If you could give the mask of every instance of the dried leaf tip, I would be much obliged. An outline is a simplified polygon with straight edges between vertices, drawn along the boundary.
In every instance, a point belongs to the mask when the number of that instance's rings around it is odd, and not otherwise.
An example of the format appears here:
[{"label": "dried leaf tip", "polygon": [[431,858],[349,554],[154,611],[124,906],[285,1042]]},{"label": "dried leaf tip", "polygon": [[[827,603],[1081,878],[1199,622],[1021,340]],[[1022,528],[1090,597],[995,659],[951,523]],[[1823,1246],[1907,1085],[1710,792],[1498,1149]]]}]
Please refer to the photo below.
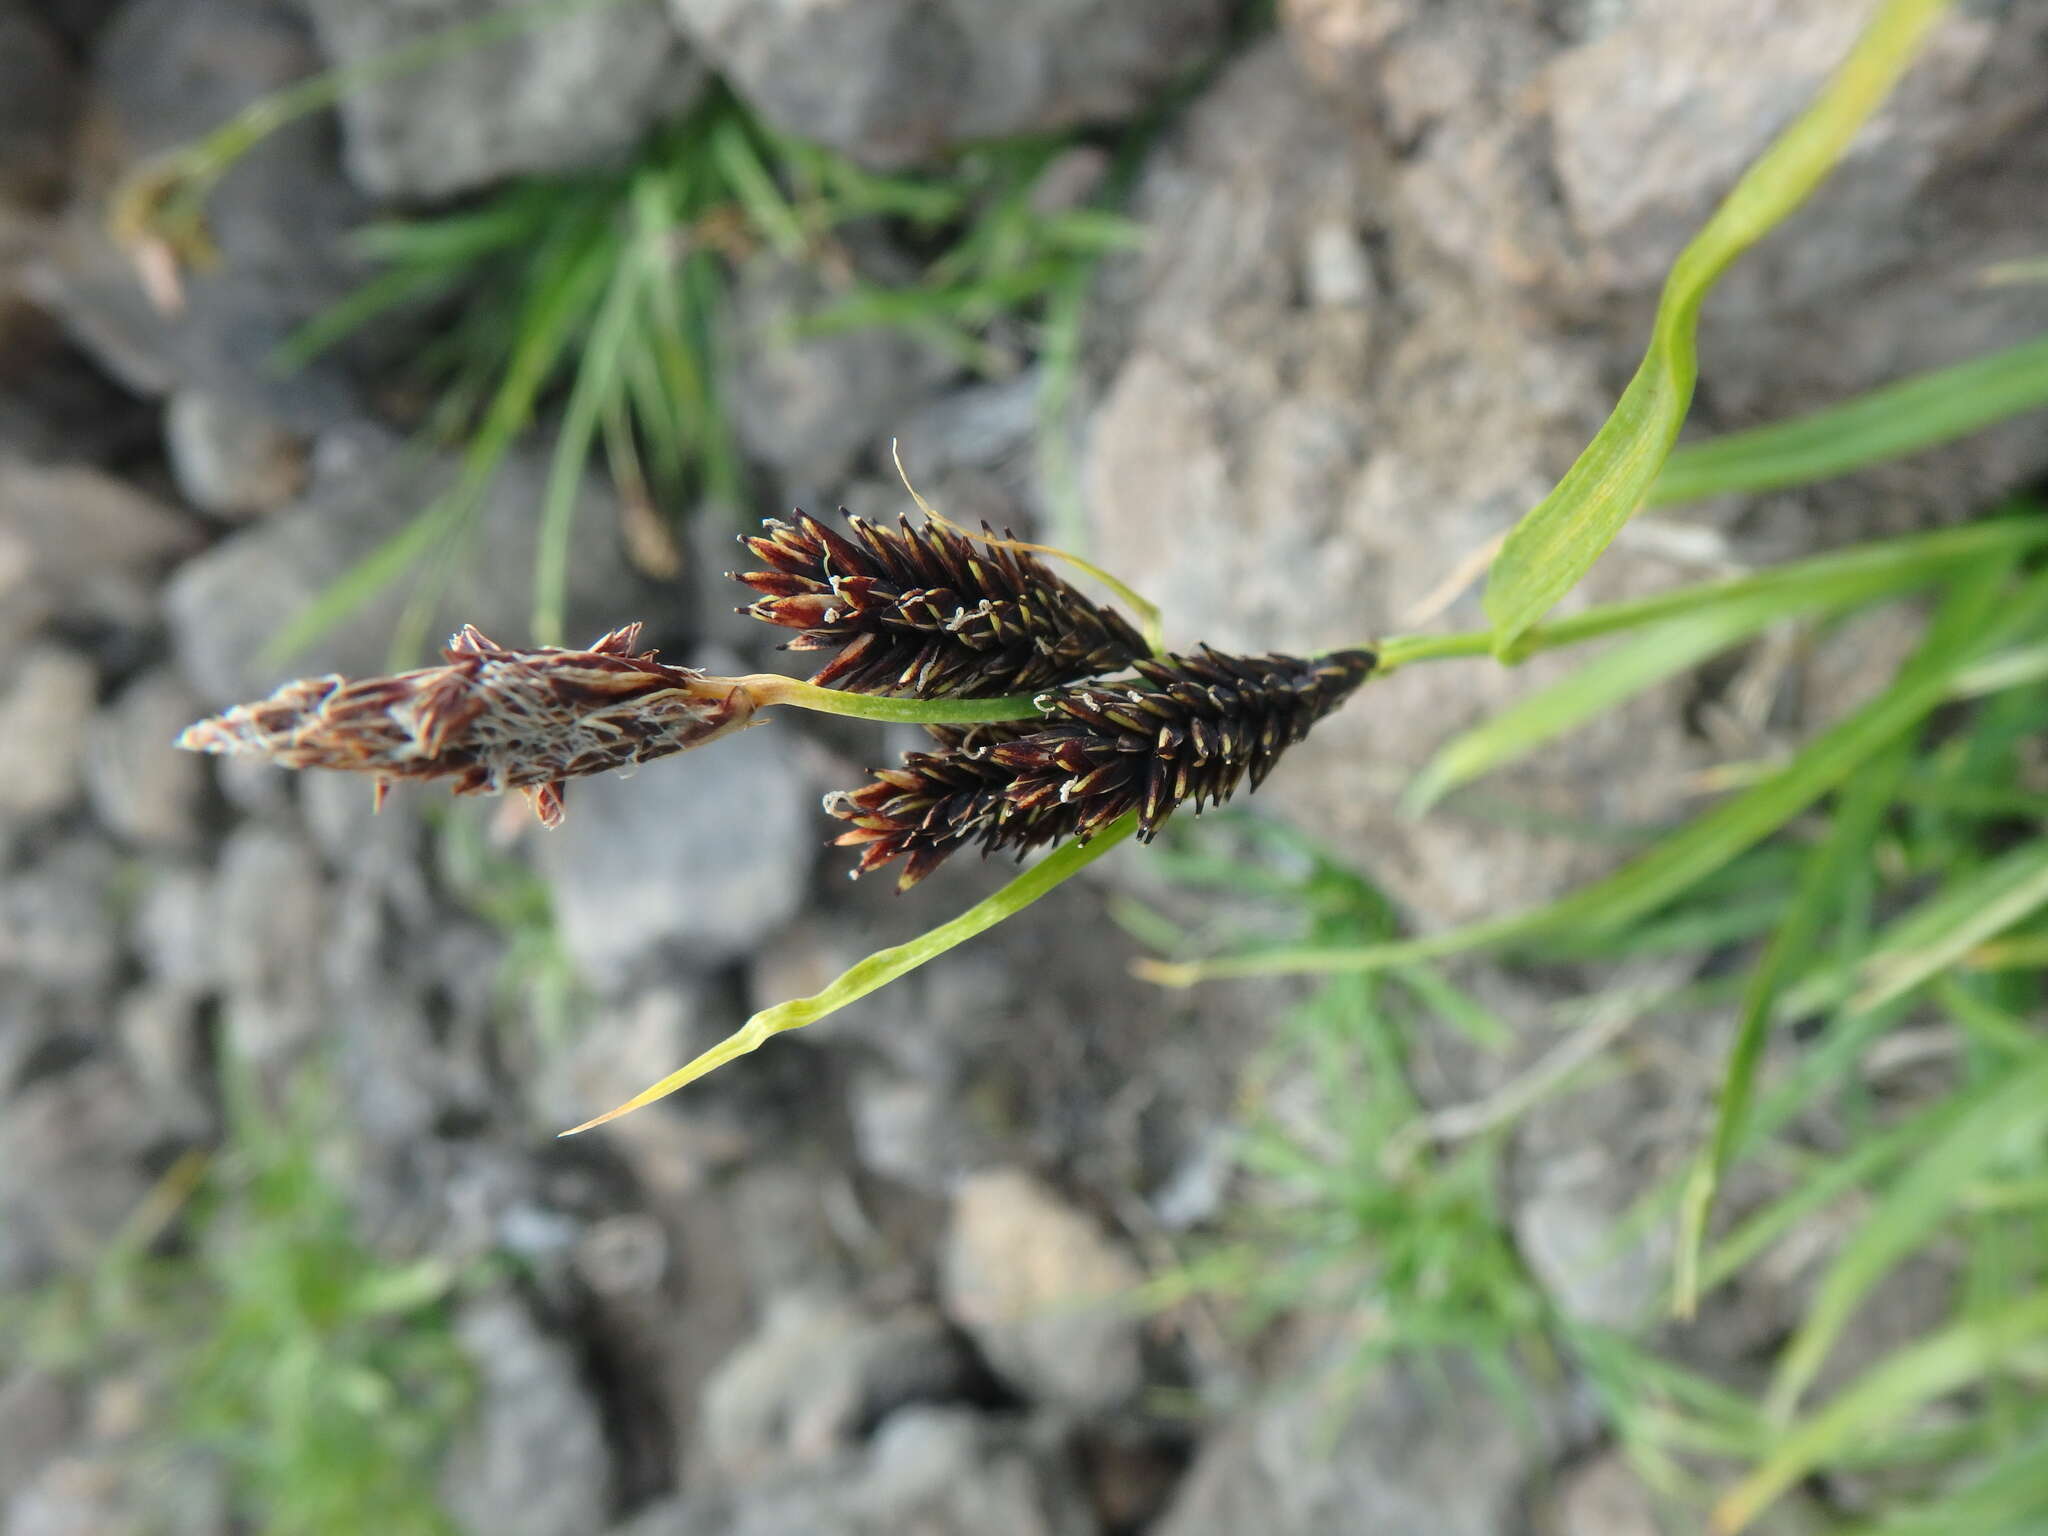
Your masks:
[{"label": "dried leaf tip", "polygon": [[758,703],[742,682],[662,663],[654,651],[636,652],[641,625],[614,630],[583,650],[548,647],[520,650],[501,647],[468,625],[449,640],[442,665],[355,682],[333,675],[288,682],[266,700],[239,706],[187,728],[175,743],[186,750],[264,758],[283,767],[336,769],[374,774],[379,804],[391,780],[449,778],[454,794],[524,793],[545,826],[560,824],[565,781],[698,747],[748,723]]},{"label": "dried leaf tip", "polygon": [[1071,838],[1084,842],[1130,810],[1138,813],[1138,838],[1149,841],[1176,807],[1221,804],[1247,776],[1256,790],[1284,751],[1352,693],[1377,665],[1373,652],[1349,649],[1320,657],[1230,656],[1204,648],[1200,653],[1138,661],[1135,677],[1070,684],[1040,698],[1045,717],[958,729],[930,727],[940,751],[908,753],[899,767],[880,771],[869,785],[827,798],[827,811],[852,825],[836,842],[862,849],[858,874],[903,857],[898,889],[908,889],[960,847],[1018,851]]},{"label": "dried leaf tip", "polygon": [[839,651],[810,681],[848,691],[919,697],[990,697],[1028,691],[1120,669],[1149,653],[1143,638],[1121,613],[1086,597],[1025,550],[973,539],[940,522],[900,520],[895,532],[842,512],[850,532],[845,536],[798,509],[790,521],[764,520],[764,533],[742,540],[769,569],[735,575],[761,597],[741,612],[799,632],[789,649]]}]

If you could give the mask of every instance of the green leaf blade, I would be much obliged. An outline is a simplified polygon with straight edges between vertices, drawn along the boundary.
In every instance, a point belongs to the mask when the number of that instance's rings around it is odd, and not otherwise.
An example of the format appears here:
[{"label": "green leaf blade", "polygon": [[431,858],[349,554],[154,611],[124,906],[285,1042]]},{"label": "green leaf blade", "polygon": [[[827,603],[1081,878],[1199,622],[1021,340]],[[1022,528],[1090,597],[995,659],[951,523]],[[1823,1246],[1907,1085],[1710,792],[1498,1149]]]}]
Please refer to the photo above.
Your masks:
[{"label": "green leaf blade", "polygon": [[1948,0],[1889,0],[1813,104],[1747,171],[1675,262],[1663,291],[1647,354],[1608,420],[1554,490],[1512,529],[1490,573],[1483,604],[1495,628],[1494,653],[1507,659],[1526,632],[1580,580],[1646,499],[1671,450],[1689,407],[1697,374],[1697,321],[1706,296],[1732,261],[1806,200],[1903,73]]}]

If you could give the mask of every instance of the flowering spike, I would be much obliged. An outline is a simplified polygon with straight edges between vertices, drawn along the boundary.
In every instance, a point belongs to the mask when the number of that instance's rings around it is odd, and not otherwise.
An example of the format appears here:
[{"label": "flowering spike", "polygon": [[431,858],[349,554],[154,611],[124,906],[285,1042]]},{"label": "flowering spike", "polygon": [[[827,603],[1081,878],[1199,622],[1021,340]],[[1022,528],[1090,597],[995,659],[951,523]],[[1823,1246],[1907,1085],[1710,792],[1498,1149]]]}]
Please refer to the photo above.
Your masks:
[{"label": "flowering spike", "polygon": [[894,532],[847,515],[848,535],[799,510],[789,522],[766,520],[763,534],[742,540],[768,568],[736,576],[761,596],[741,612],[800,632],[788,648],[839,652],[811,681],[853,692],[906,694],[922,698],[996,696],[1074,680],[1127,666],[1148,652],[1143,638],[1122,615],[1087,598],[1030,554],[1007,545],[979,543],[944,523],[901,520]]},{"label": "flowering spike", "polygon": [[827,798],[827,811],[852,825],[837,842],[862,848],[858,874],[900,857],[906,860],[897,889],[909,889],[958,848],[1019,851],[1071,838],[1083,841],[1135,809],[1138,838],[1149,841],[1177,805],[1222,804],[1248,775],[1255,790],[1283,751],[1359,687],[1376,663],[1372,652],[1352,649],[1309,660],[1284,656],[1233,657],[1204,648],[1199,654],[1139,660],[1134,679],[1056,689],[1039,700],[1050,718],[928,729],[941,750],[907,753],[899,768],[879,771],[871,784]]},{"label": "flowering spike", "polygon": [[265,701],[242,705],[186,728],[176,744],[188,750],[266,758],[282,767],[352,770],[373,773],[380,807],[392,780],[447,778],[455,794],[522,792],[544,826],[561,824],[566,780],[650,760],[704,744],[749,723],[758,702],[744,683],[662,663],[654,651],[635,653],[641,626],[632,624],[605,635],[587,649],[504,649],[470,625],[450,637],[441,666],[352,682],[334,675],[286,683]]}]

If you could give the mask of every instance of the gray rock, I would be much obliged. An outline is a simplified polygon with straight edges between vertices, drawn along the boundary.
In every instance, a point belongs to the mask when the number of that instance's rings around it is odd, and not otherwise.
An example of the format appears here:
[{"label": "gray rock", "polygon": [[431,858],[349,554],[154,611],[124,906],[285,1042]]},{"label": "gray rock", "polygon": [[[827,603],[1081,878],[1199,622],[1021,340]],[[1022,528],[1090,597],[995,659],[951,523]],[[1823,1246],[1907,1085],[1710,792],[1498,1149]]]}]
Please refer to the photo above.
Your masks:
[{"label": "gray rock", "polygon": [[213,880],[206,871],[188,865],[166,864],[151,869],[138,897],[130,928],[130,940],[150,977],[189,994],[206,991],[218,983],[221,973]]},{"label": "gray rock", "polygon": [[694,969],[709,969],[746,953],[797,911],[818,838],[782,722],[772,721],[679,759],[657,763],[630,778],[607,776],[573,785],[565,824],[540,844],[540,864],[553,892],[561,935],[585,980],[604,991],[617,991],[658,955],[668,953]]},{"label": "gray rock", "polygon": [[624,1212],[594,1223],[575,1240],[573,1262],[577,1274],[598,1296],[610,1299],[655,1297],[667,1272],[671,1256],[668,1237],[658,1220],[639,1212]]},{"label": "gray rock", "polygon": [[940,1315],[921,1306],[878,1317],[844,1297],[812,1291],[792,1291],[773,1295],[756,1333],[730,1355],[704,1387],[702,1432],[711,1461],[728,1484],[745,1485],[824,1463],[843,1454],[872,1426],[905,1404],[963,1397],[974,1385],[973,1363]]},{"label": "gray rock", "polygon": [[80,838],[60,843],[27,869],[14,871],[0,887],[0,970],[12,969],[56,989],[90,997],[112,986],[119,944],[115,909],[116,860],[104,844]]},{"label": "gray rock", "polygon": [[4,1536],[96,1536],[108,1532],[125,1533],[136,1528],[129,1524],[118,1467],[105,1458],[65,1457],[46,1466],[39,1476],[6,1503]]},{"label": "gray rock", "polygon": [[[201,695],[218,706],[259,697],[296,672],[333,670],[356,677],[388,670],[392,634],[409,597],[404,580],[384,589],[295,657],[273,662],[263,655],[266,644],[328,586],[402,530],[450,484],[456,468],[446,457],[420,460],[380,433],[363,433],[329,456],[330,464],[298,504],[231,536],[179,569],[164,597],[180,664]],[[432,643],[469,621],[506,645],[530,643],[532,568],[549,458],[539,449],[511,454],[472,527],[433,613]],[[583,487],[568,614],[572,639],[585,640],[644,614],[620,609],[645,592],[629,578],[616,542],[617,501],[593,479]]]},{"label": "gray rock", "polygon": [[50,1038],[61,1030],[63,1010],[51,990],[15,973],[0,970],[0,1089],[13,1083],[21,1069]]},{"label": "gray rock", "polygon": [[[1555,93],[1527,88],[1569,43],[1529,13],[1323,0],[1287,11],[1298,47],[1263,51],[1238,63],[1156,152],[1139,202],[1150,229],[1130,347],[1093,422],[1087,471],[1101,561],[1164,604],[1169,641],[1261,649],[1330,646],[1405,627],[1404,614],[1546,492],[1605,412],[1643,345],[1647,311],[1572,289],[1587,243],[1556,191],[1542,112]],[[1397,814],[1397,793],[1448,737],[1579,666],[1581,652],[1544,657],[1511,672],[1491,665],[1417,667],[1379,682],[1291,753],[1261,800],[1325,834],[1430,925],[1461,921],[1543,901],[1612,867],[1617,850],[1440,807],[1418,822]],[[1711,305],[1707,394],[1715,408],[1738,399],[1742,420],[1791,415],[1947,355],[2048,326],[2048,289],[1965,299],[1935,275],[1970,263],[1926,228],[1911,255],[1820,299],[1795,276],[1759,267]],[[1568,822],[1651,825],[1684,810],[1683,779],[1702,759],[1684,724],[1689,686],[1660,687],[1487,782],[1485,797]],[[1756,518],[1768,541],[1722,545],[1739,561],[1762,561],[1971,510],[2048,464],[2048,442],[2022,422],[1929,461],[1956,469],[1952,478],[1900,471],[1775,500]],[[1950,72],[1940,139],[1957,184],[1943,190],[1979,248],[2005,250],[2013,238],[1996,208],[2022,206],[2015,177],[2048,140],[2007,97],[1979,111],[1945,59],[1960,49],[1986,83],[2006,78],[1985,47],[2028,53],[2037,19],[2010,14],[1987,45],[1983,18],[1949,18],[1928,68]],[[1638,527],[1609,551],[1569,604],[1627,597],[1700,574]],[[1617,61],[1589,112],[1608,145],[1634,142],[1643,105]],[[1841,238],[1893,249],[1898,217],[1840,206]],[[1618,271],[1651,239],[1654,220],[1617,217],[1611,228]],[[1696,96],[1713,70],[1658,54],[1655,77]],[[1372,250],[1366,277],[1331,273],[1343,231]],[[1444,613],[1446,628],[1483,624],[1475,588]],[[1756,47],[1782,7],[1740,8]],[[1705,219],[1713,195],[1703,172],[1685,224]],[[1385,88],[1386,116],[1358,114],[1355,100]],[[1351,97],[1319,103],[1302,70]],[[1960,147],[1972,134],[2001,150],[1971,162]],[[1604,334],[1581,319],[1587,304],[1604,319],[1630,318]],[[1621,28],[1585,48],[1620,48]]]},{"label": "gray rock", "polygon": [[0,1505],[63,1448],[71,1432],[76,1406],[73,1394],[56,1374],[32,1368],[16,1369],[0,1380]]},{"label": "gray rock", "polygon": [[961,1180],[941,1264],[941,1289],[947,1313],[966,1330],[999,1373],[1033,1398],[1084,1414],[1104,1412],[1125,1402],[1143,1385],[1140,1326],[1132,1295],[1144,1277],[1134,1260],[1093,1222],[1040,1180],[1020,1169],[996,1169]]},{"label": "gray rock", "polygon": [[366,276],[346,235],[370,210],[340,174],[330,120],[316,114],[264,138],[214,189],[206,204],[207,224],[220,258],[210,268],[183,273],[181,302],[163,311],[143,289],[132,257],[108,233],[105,197],[123,175],[153,154],[201,137],[258,97],[316,71],[321,61],[302,23],[272,0],[139,0],[122,8],[96,49],[93,85],[99,112],[85,141],[93,152],[55,248],[33,274],[36,292],[105,368],[137,394],[160,395],[184,386],[206,390],[308,430],[354,413],[360,393],[344,362],[352,347],[288,375],[274,366],[275,351],[299,326],[336,302]]},{"label": "gray rock", "polygon": [[1569,1146],[1526,1159],[1531,1185],[1514,1204],[1510,1217],[1518,1249],[1534,1277],[1563,1315],[1591,1325],[1631,1331],[1641,1327],[1659,1292],[1666,1269],[1660,1262],[1669,1244],[1640,1241],[1617,1246],[1614,1228],[1644,1184],[1646,1169],[1595,1141],[1587,1142],[1585,1125],[1578,1124]]},{"label": "gray rock", "polygon": [[60,1267],[87,1264],[131,1216],[153,1182],[142,1164],[164,1131],[126,1071],[105,1060],[95,1060],[58,1075],[41,1078],[14,1095],[0,1119],[0,1292],[24,1290],[48,1278]]},{"label": "gray rock", "polygon": [[475,1420],[450,1453],[442,1479],[444,1504],[466,1530],[498,1536],[582,1536],[598,1526],[611,1498],[612,1466],[598,1410],[582,1382],[576,1361],[565,1344],[540,1332],[522,1304],[502,1295],[467,1303],[457,1321],[457,1335],[478,1373],[479,1395]]},{"label": "gray rock", "polygon": [[743,264],[735,275],[727,313],[723,402],[738,442],[751,457],[774,467],[794,494],[809,495],[799,487],[837,486],[878,438],[885,439],[958,367],[945,353],[897,329],[873,327],[793,340],[788,327],[832,298],[832,291],[818,272],[764,252]]},{"label": "gray rock", "polygon": [[1314,1373],[1316,1385],[1275,1394],[1233,1418],[1205,1442],[1167,1513],[1154,1528],[1158,1536],[1230,1536],[1253,1530],[1275,1536],[1492,1536],[1521,1527],[1528,1479],[1550,1458],[1549,1432],[1520,1430],[1503,1405],[1469,1371],[1451,1370],[1422,1382],[1391,1366],[1357,1382],[1340,1368]]},{"label": "gray rock", "polygon": [[318,1033],[324,1014],[321,980],[322,957],[329,940],[330,907],[326,883],[314,855],[300,839],[263,825],[244,823],[231,833],[220,851],[216,903],[220,964],[226,995],[226,1045],[244,1059],[263,1066],[280,1066],[295,1057]]},{"label": "gray rock", "polygon": [[1660,1528],[1654,1496],[1619,1452],[1606,1451],[1565,1471],[1555,1494],[1554,1528],[1558,1536],[1659,1536]]},{"label": "gray rock", "polygon": [[52,616],[136,628],[153,618],[155,578],[174,560],[196,551],[201,541],[195,528],[175,511],[124,482],[83,465],[43,465],[0,450],[0,503],[8,512],[0,522],[0,647],[12,651]]},{"label": "gray rock", "polygon": [[337,1085],[346,1098],[350,1127],[372,1143],[401,1148],[430,1137],[437,1112],[452,1098],[449,1066],[436,1033],[461,1044],[475,1041],[482,1019],[467,1017],[458,997],[443,993],[444,1011],[438,1027],[422,994],[418,952],[403,943],[400,929],[370,883],[346,877],[328,904],[329,917],[317,950],[325,1038],[333,1041]]},{"label": "gray rock", "polygon": [[1059,1439],[1059,1426],[991,1419],[967,1410],[914,1406],[895,1413],[880,1427],[868,1453],[803,1476],[784,1478],[734,1494],[698,1494],[654,1506],[614,1532],[614,1536],[903,1536],[1098,1536],[1099,1526]]},{"label": "gray rock", "polygon": [[242,521],[273,510],[291,501],[303,488],[308,472],[306,440],[238,402],[197,390],[180,390],[171,395],[164,412],[164,439],[171,470],[183,497],[199,508],[220,518]]},{"label": "gray rock", "polygon": [[134,988],[122,998],[113,1022],[126,1065],[155,1116],[173,1133],[198,1141],[213,1131],[215,1120],[208,1100],[212,1068],[207,1060],[196,999],[183,988],[160,983]]},{"label": "gray rock", "polygon": [[[1147,202],[1154,232],[1136,343],[1094,421],[1087,475],[1098,522],[1095,557],[1163,605],[1170,644],[1202,640],[1227,649],[1302,649],[1357,642],[1386,628],[1540,492],[1563,410],[1595,399],[1599,382],[1577,343],[1530,329],[1510,308],[1469,289],[1432,291],[1451,275],[1439,265],[1386,274],[1414,315],[1401,334],[1381,305],[1350,301],[1305,307],[1296,298],[1329,228],[1369,228],[1391,208],[1374,160],[1300,82],[1290,57],[1275,49],[1245,60],[1193,112],[1153,170]],[[1524,669],[1411,670],[1374,684],[1371,709],[1359,702],[1320,725],[1261,792],[1267,808],[1317,827],[1431,921],[1450,921],[1540,898],[1600,867],[1605,851],[1439,813],[1417,823],[1397,814],[1397,791],[1443,740],[1574,664],[1541,657]],[[1581,733],[1500,790],[1569,816],[1574,799],[1589,819],[1645,820],[1676,801],[1684,741],[1650,723],[1676,720],[1676,690]],[[1613,596],[1654,573],[1618,553],[1594,577]],[[1594,771],[1626,741],[1631,755],[1626,781]],[[1452,617],[1466,622],[1477,607],[1469,596]]]},{"label": "gray rock", "polygon": [[94,811],[103,823],[123,839],[153,850],[187,849],[198,842],[206,776],[202,760],[173,746],[177,734],[205,711],[189,687],[170,668],[155,668],[133,679],[92,722],[86,757],[86,784]]},{"label": "gray rock", "polygon": [[997,0],[885,0],[854,7],[819,0],[670,0],[671,9],[703,51],[761,113],[785,131],[824,142],[866,162],[892,166],[928,159],[961,142],[1127,117],[1219,42],[1228,8],[1214,0],[1154,0],[1117,4],[1102,0],[1049,0],[1024,6]]},{"label": "gray rock", "polygon": [[7,1536],[217,1536],[230,1536],[232,1529],[226,1473],[217,1460],[185,1453],[152,1458],[145,1467],[133,1445],[115,1445],[59,1458],[46,1466],[35,1480],[8,1503],[0,1530]]},{"label": "gray rock", "polygon": [[[656,4],[637,1],[577,9],[488,44],[466,47],[417,71],[352,89],[340,102],[348,171],[359,186],[378,197],[439,199],[518,174],[566,171],[619,156],[656,123],[691,106],[709,76]],[[511,0],[305,0],[326,53],[337,67],[377,59],[442,32],[517,10]]]},{"label": "gray rock", "polygon": [[433,803],[409,796],[388,798],[379,809],[371,782],[357,774],[309,773],[297,777],[298,800],[308,834],[329,866],[382,892],[401,887],[421,914],[431,898],[425,889],[420,856],[423,805]]},{"label": "gray rock", "polygon": [[752,1296],[804,1290],[835,1295],[853,1285],[859,1277],[845,1250],[847,1190],[835,1187],[836,1175],[815,1161],[760,1160],[734,1173],[722,1187],[728,1206],[733,1260],[746,1278],[746,1288]]},{"label": "gray rock", "polygon": [[992,1157],[991,1137],[973,1123],[971,1103],[964,1102],[960,1083],[936,1076],[908,1076],[876,1067],[858,1071],[849,1087],[847,1106],[856,1149],[864,1166],[907,1187],[935,1196],[945,1194],[961,1173]]},{"label": "gray rock", "polygon": [[97,672],[89,660],[55,644],[39,644],[16,658],[10,668],[11,677],[0,699],[0,818],[31,823],[62,811],[76,798],[80,785],[80,766],[97,688]]}]

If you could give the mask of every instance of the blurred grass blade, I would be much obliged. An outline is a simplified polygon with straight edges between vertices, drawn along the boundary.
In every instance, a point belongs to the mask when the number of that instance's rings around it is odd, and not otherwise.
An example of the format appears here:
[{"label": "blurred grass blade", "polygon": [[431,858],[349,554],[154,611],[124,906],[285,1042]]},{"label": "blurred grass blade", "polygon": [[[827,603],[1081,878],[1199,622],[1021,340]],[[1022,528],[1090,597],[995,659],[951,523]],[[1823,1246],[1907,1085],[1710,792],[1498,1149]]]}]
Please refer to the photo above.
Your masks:
[{"label": "blurred grass blade", "polygon": [[1683,1319],[1694,1316],[1700,1285],[1700,1255],[1715,1195],[1739,1148],[1775,1005],[1782,985],[1794,967],[1810,959],[1826,921],[1841,899],[1842,887],[1864,860],[1897,794],[1907,761],[1904,738],[1878,757],[1874,767],[1850,779],[1827,839],[1807,857],[1792,904],[1747,982],[1710,1140],[1688,1177],[1681,1204],[1674,1262],[1673,1313]]},{"label": "blurred grass blade", "polygon": [[1584,664],[1562,680],[1524,698],[1442,746],[1403,795],[1402,808],[1410,817],[1422,814],[1453,789],[1518,760],[1544,744],[1745,639],[1786,615],[1789,604],[1773,596],[1702,611],[1644,630],[1616,648]]},{"label": "blurred grass blade", "polygon": [[2048,1335],[2048,1292],[2035,1292],[1989,1315],[1958,1322],[1910,1346],[1872,1368],[1811,1419],[1787,1432],[1759,1467],[1729,1492],[1714,1509],[1713,1530],[1726,1536],[1744,1529],[1757,1515],[1799,1479],[1899,1421],[1918,1407],[2001,1369],[2015,1351]]},{"label": "blurred grass blade", "polygon": [[623,357],[635,328],[641,324],[640,297],[647,263],[629,257],[618,262],[577,359],[575,380],[558,430],[543,501],[534,564],[533,633],[538,645],[564,645],[571,542],[577,498],[602,415],[624,385]]},{"label": "blurred grass blade", "polygon": [[1435,965],[1419,963],[1394,969],[1393,979],[1403,985],[1435,1015],[1477,1045],[1489,1050],[1502,1050],[1513,1040],[1513,1031],[1500,1016],[1448,980]]},{"label": "blurred grass blade", "polygon": [[1954,440],[2026,411],[2048,405],[2048,337],[2041,337],[2008,349],[1914,377],[1796,420],[1730,434],[1673,451],[1648,493],[1646,505],[1665,505],[1736,492],[1750,492],[1807,484]]},{"label": "blurred grass blade", "polygon": [[1936,1501],[1855,1529],[1853,1536],[1999,1536],[2037,1536],[2048,1527],[2048,1437],[2039,1436],[2015,1446],[1977,1478]]},{"label": "blurred grass blade", "polygon": [[1703,1295],[1747,1267],[1780,1240],[1849,1193],[1873,1181],[1944,1134],[1965,1107],[1945,1099],[1877,1135],[1867,1137],[1844,1155],[1826,1160],[1788,1194],[1748,1218],[1696,1263],[1695,1296]]},{"label": "blurred grass blade", "polygon": [[803,261],[810,245],[796,210],[783,194],[770,170],[762,161],[741,121],[729,118],[716,125],[711,137],[711,151],[721,172],[757,230],[764,234],[778,255],[791,262]]},{"label": "blurred grass blade", "polygon": [[1564,679],[1525,698],[1442,747],[1404,795],[1403,808],[1411,815],[1422,813],[1451,790],[1517,760],[1547,742],[1780,621],[1803,615],[1836,613],[1922,582],[1935,573],[1924,565],[1869,569],[1858,564],[1830,573],[1821,562],[1801,562],[1810,567],[1805,579],[1727,598],[1720,603],[1638,631],[1624,645],[1586,663]]},{"label": "blurred grass blade", "polygon": [[1851,1006],[1870,1010],[1909,992],[1961,960],[1970,951],[2012,928],[2048,904],[2048,837],[2038,837],[1957,882],[1893,925],[1865,963],[1866,986]]},{"label": "blurred grass blade", "polygon": [[1904,72],[1948,0],[1888,0],[1811,108],[1787,129],[1747,171],[1673,265],[1663,290],[1645,358],[1610,417],[1555,489],[1514,527],[1492,567],[1484,601],[1495,630],[1495,654],[1512,655],[1523,635],[1577,583],[1641,504],[1665,463],[1690,404],[1697,373],[1696,330],[1702,303],[1734,259],[1798,207],[1821,181]]},{"label": "blurred grass blade", "polygon": [[[1771,567],[1749,575],[1693,584],[1650,596],[1606,603],[1540,625],[1524,638],[1523,654],[1569,646],[1608,635],[1638,631],[1654,624],[1769,593],[1785,594],[1788,602],[1819,585],[1870,578],[1873,591],[1902,591],[1940,578],[1943,569],[2001,552],[2016,553],[2048,544],[2048,508],[2023,496],[2007,504],[1996,516],[1959,527],[1859,544],[1846,549]],[[1419,661],[1484,656],[1491,651],[1491,630],[1449,634],[1393,636],[1377,642],[1380,675]]]},{"label": "blurred grass blade", "polygon": [[1919,1151],[1898,1180],[1874,1206],[1851,1240],[1836,1254],[1796,1332],[1782,1354],[1766,1400],[1766,1414],[1777,1422],[1788,1421],[1846,1323],[1874,1285],[1956,1213],[1959,1194],[2013,1147],[2048,1130],[2048,1061],[2039,1061],[1976,1090],[1954,1128]]},{"label": "blurred grass blade", "polygon": [[[447,552],[485,496],[502,460],[531,419],[537,398],[577,327],[602,293],[608,266],[603,243],[569,240],[553,257],[552,270],[521,319],[519,339],[474,438],[466,450],[457,483],[402,531],[341,575],[310,602],[266,644],[263,655],[272,662],[294,656],[391,581],[425,557]],[[417,595],[393,635],[392,664],[408,665],[419,642],[424,606]]]},{"label": "blurred grass blade", "polygon": [[781,1003],[753,1015],[742,1027],[675,1072],[619,1106],[561,1134],[574,1135],[596,1127],[657,1100],[758,1047],[775,1034],[816,1022],[1015,914],[1127,839],[1136,828],[1135,811],[1110,824],[1084,845],[1072,842],[1061,846],[988,897],[947,922],[901,944],[879,950],[858,961],[817,994]]}]

